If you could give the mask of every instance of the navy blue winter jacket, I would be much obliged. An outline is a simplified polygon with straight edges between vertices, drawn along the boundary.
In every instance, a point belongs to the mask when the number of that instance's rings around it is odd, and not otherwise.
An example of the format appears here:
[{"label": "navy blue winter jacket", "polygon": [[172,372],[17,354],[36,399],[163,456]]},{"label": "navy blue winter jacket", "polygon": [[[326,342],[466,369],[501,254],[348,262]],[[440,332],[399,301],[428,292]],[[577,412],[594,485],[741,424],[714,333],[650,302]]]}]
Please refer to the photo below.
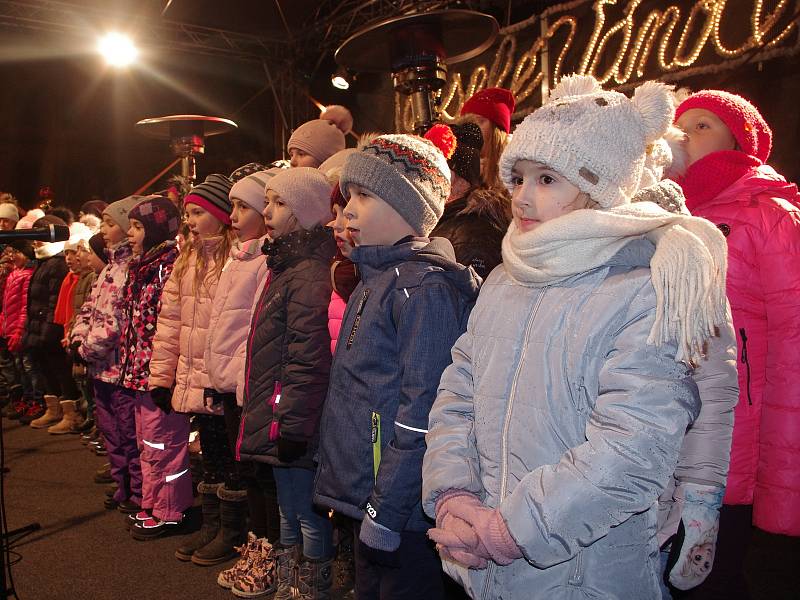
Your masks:
[{"label": "navy blue winter jacket", "polygon": [[451,361],[451,347],[465,330],[470,311],[476,299],[481,280],[473,270],[456,263],[452,245],[445,238],[407,238],[392,246],[364,246],[356,248],[350,258],[358,265],[362,278],[348,301],[332,367],[328,393],[323,412],[314,501],[353,518],[362,519],[366,509],[375,522],[393,531],[425,531],[431,526],[421,507],[421,469],[430,409],[435,399],[441,375]]}]

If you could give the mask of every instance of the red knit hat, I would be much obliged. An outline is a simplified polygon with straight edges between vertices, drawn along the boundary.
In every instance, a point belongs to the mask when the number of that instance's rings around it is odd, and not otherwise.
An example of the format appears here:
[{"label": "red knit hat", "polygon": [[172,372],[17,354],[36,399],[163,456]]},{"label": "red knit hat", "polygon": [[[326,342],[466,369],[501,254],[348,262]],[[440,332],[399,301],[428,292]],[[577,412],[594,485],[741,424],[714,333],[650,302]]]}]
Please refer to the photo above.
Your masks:
[{"label": "red knit hat", "polygon": [[473,114],[485,117],[508,134],[511,130],[511,117],[515,108],[515,100],[511,91],[503,88],[486,88],[476,93],[466,101],[461,110],[460,115]]},{"label": "red knit hat", "polygon": [[731,93],[719,90],[703,90],[690,96],[679,105],[675,114],[675,121],[689,109],[703,109],[712,112],[728,127],[743,152],[766,162],[770,154],[772,142],[772,131],[755,106],[742,97]]}]

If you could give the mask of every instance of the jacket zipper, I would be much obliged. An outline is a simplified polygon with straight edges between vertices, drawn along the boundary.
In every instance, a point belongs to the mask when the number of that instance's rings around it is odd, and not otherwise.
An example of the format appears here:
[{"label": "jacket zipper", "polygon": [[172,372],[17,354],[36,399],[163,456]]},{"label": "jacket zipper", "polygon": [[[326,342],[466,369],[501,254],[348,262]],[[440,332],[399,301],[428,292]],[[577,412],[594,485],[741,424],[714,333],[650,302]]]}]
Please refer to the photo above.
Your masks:
[{"label": "jacket zipper", "polygon": [[747,349],[747,342],[748,340],[745,328],[740,328],[739,332],[742,340],[741,362],[746,365],[746,380],[748,403],[752,407],[751,386],[751,371]]},{"label": "jacket zipper", "polygon": [[243,439],[243,435],[247,410],[247,402],[249,399],[249,377],[251,365],[251,357],[252,341],[258,320],[266,298],[271,281],[273,271],[269,270],[259,303],[254,314],[254,317],[251,323],[251,328],[248,337],[246,349],[245,382],[243,409],[241,417],[238,437],[235,450],[235,459],[240,462],[240,450]]},{"label": "jacket zipper", "polygon": [[[181,401],[180,405],[182,409],[186,406],[186,398],[189,392],[191,385],[189,378],[192,371],[193,360],[192,343],[193,334],[196,324],[196,319],[197,301],[193,302],[192,326],[189,332],[188,347],[187,346],[188,362],[187,379]],[[203,403],[205,408],[205,398]],[[180,348],[179,350],[178,354],[180,354]]]},{"label": "jacket zipper", "polygon": [[[513,407],[517,383],[523,366],[525,354],[534,320],[544,296],[547,287],[541,289],[541,291],[528,318],[518,363],[512,382],[508,403],[504,419],[503,431],[501,441],[501,482],[499,502],[505,497],[507,484],[507,443],[508,433],[510,426],[510,418]],[[482,594],[482,598],[486,599],[488,593],[495,564],[490,561],[487,571],[487,576]]]},{"label": "jacket zipper", "polygon": [[370,289],[365,288],[362,294],[362,297],[358,305],[356,313],[352,327],[346,343],[346,349],[348,350],[352,347],[355,335],[360,324],[360,320],[367,300],[370,294]]}]

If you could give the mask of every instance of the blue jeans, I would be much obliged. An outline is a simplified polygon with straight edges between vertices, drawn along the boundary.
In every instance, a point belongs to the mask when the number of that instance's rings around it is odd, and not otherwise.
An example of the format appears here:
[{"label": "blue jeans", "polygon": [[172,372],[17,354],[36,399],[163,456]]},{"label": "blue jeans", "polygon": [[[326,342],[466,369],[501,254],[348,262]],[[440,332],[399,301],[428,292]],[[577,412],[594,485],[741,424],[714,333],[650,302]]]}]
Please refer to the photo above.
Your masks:
[{"label": "blue jeans", "polygon": [[332,526],[327,514],[315,510],[312,502],[315,472],[311,469],[287,467],[274,467],[273,472],[276,483],[281,522],[281,545],[286,546],[302,544],[305,557],[313,560],[328,559],[333,555],[332,540]]}]

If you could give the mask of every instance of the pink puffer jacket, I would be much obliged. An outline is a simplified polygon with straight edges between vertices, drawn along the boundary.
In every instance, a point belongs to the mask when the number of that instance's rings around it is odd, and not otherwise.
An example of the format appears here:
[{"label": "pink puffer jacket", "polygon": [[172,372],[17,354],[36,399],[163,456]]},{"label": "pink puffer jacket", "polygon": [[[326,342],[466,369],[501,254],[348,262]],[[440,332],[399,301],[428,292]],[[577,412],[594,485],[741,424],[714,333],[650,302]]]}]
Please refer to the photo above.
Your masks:
[{"label": "pink puffer jacket", "polygon": [[209,331],[205,353],[205,361],[209,373],[210,387],[219,392],[235,393],[244,371],[247,335],[249,331],[254,300],[259,297],[269,269],[266,264],[266,258],[261,251],[265,237],[237,244],[232,248],[230,257],[221,275],[217,293],[213,300]]},{"label": "pink puffer jacket", "polygon": [[341,327],[342,321],[346,307],[346,304],[342,297],[334,290],[331,295],[331,299],[328,311],[328,327],[331,340],[331,353],[334,354]]},{"label": "pink puffer jacket", "polygon": [[6,337],[8,348],[11,352],[19,352],[21,348],[21,342],[25,327],[27,308],[27,301],[28,289],[33,269],[29,267],[13,268],[7,276],[3,293],[2,315],[0,319],[0,336]]},{"label": "pink puffer jacket", "polygon": [[[150,364],[149,388],[158,387],[170,388],[175,385],[171,403],[175,411],[188,413],[222,414],[222,406],[213,406],[205,397],[204,390],[211,387],[204,357],[212,309],[212,301],[218,287],[218,280],[214,278],[214,250],[223,238],[216,236],[195,243],[187,265],[179,278],[177,265],[164,287]],[[204,282],[195,285],[195,272],[198,252],[204,252],[207,275]]]},{"label": "pink puffer jacket", "polygon": [[788,183],[770,167],[754,165],[745,169],[744,174],[711,199],[687,197],[687,206],[694,215],[704,217],[715,223],[727,237],[729,252],[727,289],[737,336],[740,397],[736,407],[730,467],[725,504],[753,504],[754,525],[769,532],[796,536],[800,535],[800,369],[800,215],[797,186]]}]

